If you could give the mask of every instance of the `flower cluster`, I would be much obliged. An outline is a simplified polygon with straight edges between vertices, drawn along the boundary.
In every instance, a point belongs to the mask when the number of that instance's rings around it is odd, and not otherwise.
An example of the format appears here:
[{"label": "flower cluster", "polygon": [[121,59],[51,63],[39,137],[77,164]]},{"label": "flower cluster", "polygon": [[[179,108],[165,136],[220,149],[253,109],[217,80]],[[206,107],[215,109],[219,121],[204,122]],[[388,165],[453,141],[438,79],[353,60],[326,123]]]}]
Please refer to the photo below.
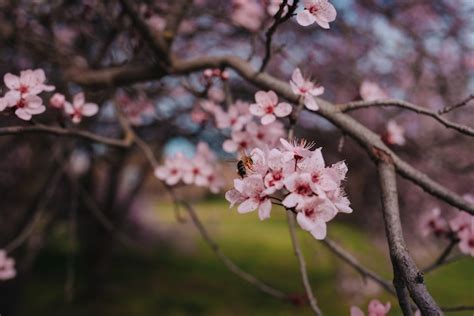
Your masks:
[{"label": "flower cluster", "polygon": [[[349,201],[341,187],[341,183],[345,178],[347,168],[344,162],[339,162],[327,168],[320,148],[311,151],[312,145],[303,141],[290,143],[284,139],[280,139],[280,147],[269,150],[253,149],[251,153],[253,164],[248,176],[234,180],[234,188],[226,192],[225,196],[232,207],[238,203],[238,213],[247,213],[258,209],[259,218],[263,220],[270,217],[272,200],[280,200],[284,207],[297,213],[297,221],[304,230],[308,231],[317,239],[324,239],[326,235],[326,223],[334,218],[338,212],[348,213],[352,212]],[[277,197],[284,195],[283,200]]]},{"label": "flower cluster", "polygon": [[218,193],[223,184],[223,182],[216,164],[216,158],[213,152],[211,151],[206,143],[200,142],[197,146],[195,155],[192,160],[180,153],[172,157],[167,158],[162,166],[157,167],[154,172],[156,177],[171,186],[177,184],[181,181],[185,184],[189,185],[192,184],[203,187],[208,187],[212,193]]},{"label": "flower cluster", "polygon": [[84,94],[85,93],[81,92],[74,95],[72,104],[66,100],[65,96],[59,93],[55,93],[50,100],[50,106],[55,108],[64,110],[66,115],[70,116],[73,123],[78,124],[81,122],[83,117],[90,117],[95,115],[98,111],[98,105],[94,103],[86,103]]},{"label": "flower cluster", "polygon": [[16,274],[15,265],[15,261],[13,258],[9,258],[4,250],[0,250],[0,281],[3,281],[15,278]]},{"label": "flower cluster", "polygon": [[43,113],[46,109],[41,98],[37,95],[45,91],[53,91],[56,87],[45,84],[46,78],[43,69],[38,69],[34,70],[22,70],[19,77],[8,72],[4,77],[4,82],[9,91],[0,100],[0,112],[8,108],[14,108],[16,116],[19,118],[26,121],[31,120],[32,116]]},{"label": "flower cluster", "polygon": [[263,126],[255,122],[249,110],[249,104],[242,101],[238,101],[228,107],[227,111],[223,110],[222,108],[211,101],[203,101],[199,104],[203,110],[213,116],[217,128],[225,130],[230,130],[230,137],[223,144],[224,151],[231,153],[235,153],[239,151],[249,152],[252,148],[275,147],[278,143],[280,138],[285,135],[284,127],[281,122],[275,121],[267,125]]},{"label": "flower cluster", "polygon": [[[455,217],[448,221],[441,213],[440,208],[435,208],[430,212],[424,215],[421,221],[421,231],[422,235],[427,236],[431,234],[439,238],[440,237],[457,240],[459,249],[463,253],[470,256],[474,256],[474,216],[465,212],[458,213]],[[473,195],[465,195],[464,198],[469,201],[474,201]]]},{"label": "flower cluster", "polygon": [[[383,316],[387,315],[391,308],[391,306],[390,302],[388,302],[384,305],[378,300],[374,299],[369,302],[368,309],[368,316]],[[358,307],[354,306],[352,306],[350,310],[350,316],[363,316],[365,315],[363,311]]]}]

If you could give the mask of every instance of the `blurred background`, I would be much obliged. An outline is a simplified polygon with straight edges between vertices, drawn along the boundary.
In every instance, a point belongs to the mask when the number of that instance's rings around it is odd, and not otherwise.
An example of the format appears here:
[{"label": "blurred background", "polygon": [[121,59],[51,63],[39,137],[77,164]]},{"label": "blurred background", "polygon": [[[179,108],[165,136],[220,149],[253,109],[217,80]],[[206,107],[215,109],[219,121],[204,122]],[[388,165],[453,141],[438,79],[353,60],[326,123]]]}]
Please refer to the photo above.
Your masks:
[{"label": "blurred background", "polygon": [[[0,136],[0,249],[13,245],[18,277],[0,283],[0,314],[9,315],[310,315],[304,300],[281,301],[265,295],[230,272],[204,242],[186,213],[174,207],[168,193],[156,180],[148,160],[139,148],[116,148],[82,139],[30,134]],[[154,81],[136,82],[132,79],[100,85],[88,84],[84,78],[92,78],[102,69],[124,66],[155,66],[159,62],[118,1],[0,0],[0,75],[28,69],[44,69],[48,82],[69,99],[80,91],[101,107],[98,115],[83,120],[78,128],[116,139],[123,135],[114,107],[120,107],[138,135],[147,142],[161,162],[179,152],[192,157],[198,142],[206,142],[219,158],[225,183],[218,195],[194,186],[178,186],[176,195],[193,204],[212,237],[235,263],[265,282],[297,298],[305,294],[292,250],[284,210],[276,206],[269,221],[260,222],[255,213],[239,215],[223,197],[235,177],[235,156],[223,151],[222,142],[229,138],[229,132],[218,129],[202,105],[204,100],[226,105],[226,96],[252,103],[256,89],[229,69],[229,80],[205,80],[202,72],[165,77]],[[434,111],[461,102],[474,92],[474,2],[470,0],[444,1],[332,0],[338,16],[329,29],[299,26],[293,18],[279,26],[273,40],[273,55],[265,71],[287,82],[296,67],[325,87],[323,98],[339,104],[364,98],[363,82],[375,84],[385,96],[405,100]],[[295,135],[317,142],[329,164],[345,159],[349,169],[345,186],[354,213],[340,215],[328,226],[328,234],[363,263],[390,281],[392,273],[383,226],[377,177],[373,163],[360,146],[327,121],[313,113],[301,111]],[[230,54],[246,58],[258,69],[265,52],[265,34],[281,1],[266,0],[195,0],[187,8],[171,50],[181,58]],[[352,116],[380,135],[387,134],[387,121],[395,121],[404,131],[405,144],[390,144],[402,158],[458,194],[474,194],[474,142],[466,136],[446,128],[431,118],[395,108],[371,108],[351,112]],[[299,232],[314,291],[326,315],[348,315],[351,304],[365,308],[371,298],[392,302],[392,315],[401,315],[396,299],[370,280],[366,280],[305,232]],[[429,266],[450,243],[446,239],[422,235],[423,216],[437,206],[446,218],[451,219],[458,212],[400,177],[399,186],[402,219],[409,248],[419,267]],[[472,258],[464,257],[425,276],[427,287],[441,306],[468,305],[474,303],[474,274]],[[173,0],[134,1],[141,18],[156,32],[164,30]],[[36,124],[72,127],[57,110],[51,108],[34,119]],[[471,103],[446,115],[450,120],[472,126],[474,109]],[[0,127],[29,125],[6,110],[0,113]],[[46,105],[51,92],[42,96]],[[9,90],[2,85],[1,96]],[[470,311],[455,315],[473,315]]]}]

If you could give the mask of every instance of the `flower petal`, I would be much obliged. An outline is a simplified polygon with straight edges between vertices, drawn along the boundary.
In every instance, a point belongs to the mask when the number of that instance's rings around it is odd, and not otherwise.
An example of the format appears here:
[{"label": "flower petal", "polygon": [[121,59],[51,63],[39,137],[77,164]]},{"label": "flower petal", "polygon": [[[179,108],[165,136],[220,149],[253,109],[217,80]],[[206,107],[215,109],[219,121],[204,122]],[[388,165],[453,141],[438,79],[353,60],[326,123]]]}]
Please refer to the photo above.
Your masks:
[{"label": "flower petal", "polygon": [[314,111],[316,111],[320,108],[319,107],[316,101],[313,96],[309,95],[305,95],[304,99],[304,103],[307,109]]},{"label": "flower petal", "polygon": [[307,10],[305,10],[298,13],[296,19],[299,25],[300,24],[302,26],[308,26],[312,24],[316,21],[315,17]]},{"label": "flower petal", "polygon": [[249,108],[251,114],[255,115],[256,116],[263,116],[265,113],[263,106],[259,103],[255,104],[251,104]]},{"label": "flower petal", "polygon": [[267,125],[275,121],[276,117],[272,114],[268,114],[264,115],[261,119],[261,124],[263,125]]},{"label": "flower petal", "polygon": [[280,117],[284,117],[289,115],[292,111],[292,107],[290,104],[283,102],[277,105],[274,112],[276,116]]},{"label": "flower petal", "polygon": [[258,211],[260,220],[264,220],[270,218],[270,216],[272,205],[270,199],[266,199],[264,202],[260,203],[259,209]]},{"label": "flower petal", "polygon": [[10,73],[8,73],[4,75],[4,82],[7,87],[11,90],[15,90],[19,89],[20,85],[20,78],[17,76]]},{"label": "flower petal", "polygon": [[259,205],[256,200],[249,198],[241,203],[237,209],[239,213],[244,214],[242,213],[247,213],[253,211],[258,208]]}]

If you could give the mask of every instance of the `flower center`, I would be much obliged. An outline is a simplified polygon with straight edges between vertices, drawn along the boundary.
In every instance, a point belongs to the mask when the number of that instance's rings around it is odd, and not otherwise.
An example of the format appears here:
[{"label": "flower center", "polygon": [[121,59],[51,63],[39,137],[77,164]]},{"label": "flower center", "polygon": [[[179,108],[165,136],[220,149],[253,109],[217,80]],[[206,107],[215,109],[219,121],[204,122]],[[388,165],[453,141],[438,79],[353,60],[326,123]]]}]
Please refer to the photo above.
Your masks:
[{"label": "flower center", "polygon": [[309,6],[308,11],[312,14],[316,14],[319,10],[320,9],[316,6],[314,5],[310,7]]},{"label": "flower center", "polygon": [[267,107],[266,105],[265,112],[265,113],[270,114],[272,114],[274,110],[274,106],[272,105],[268,105]]},{"label": "flower center", "polygon": [[24,108],[26,105],[26,103],[24,99],[22,98],[20,98],[17,103],[16,106],[18,108]]},{"label": "flower center", "polygon": [[311,191],[312,192],[308,184],[304,183],[300,183],[296,188],[296,193],[300,195],[307,195],[307,196],[311,195]]},{"label": "flower center", "polygon": [[24,85],[21,85],[19,88],[19,92],[22,94],[27,93],[28,91],[28,87]]}]

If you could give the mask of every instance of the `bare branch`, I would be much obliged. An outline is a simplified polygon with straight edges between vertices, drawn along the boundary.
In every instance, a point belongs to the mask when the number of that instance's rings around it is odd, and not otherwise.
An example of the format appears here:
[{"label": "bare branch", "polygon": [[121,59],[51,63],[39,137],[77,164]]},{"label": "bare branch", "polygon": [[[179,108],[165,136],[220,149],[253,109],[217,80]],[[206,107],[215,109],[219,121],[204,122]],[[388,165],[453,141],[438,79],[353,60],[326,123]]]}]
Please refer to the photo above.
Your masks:
[{"label": "bare branch", "polygon": [[53,126],[39,125],[35,125],[33,126],[20,126],[0,127],[0,135],[34,134],[35,135],[44,133],[58,136],[67,137],[76,137],[110,146],[119,147],[125,148],[130,146],[129,142],[125,140],[111,138],[102,136],[86,131],[81,130],[67,129]]},{"label": "bare branch", "polygon": [[299,265],[300,272],[305,290],[312,310],[315,315],[322,315],[321,311],[318,306],[315,297],[314,297],[307,273],[306,264],[296,235],[295,228],[295,223],[294,214],[290,213],[291,212],[286,212],[290,234],[291,239],[295,255],[297,258]]},{"label": "bare branch", "polygon": [[394,282],[401,307],[405,315],[411,313],[406,295],[405,286],[408,290],[411,297],[422,313],[428,315],[441,315],[441,310],[427,290],[424,282],[422,274],[409,254],[404,241],[398,205],[398,197],[395,168],[390,162],[387,156],[386,161],[380,160],[377,165],[379,174],[380,185],[382,192],[382,202],[385,228],[389,246],[390,255],[394,270]]},{"label": "bare branch", "polygon": [[470,136],[474,136],[474,129],[468,126],[460,124],[454,123],[450,121],[443,117],[438,113],[405,101],[399,100],[392,99],[388,100],[364,101],[359,101],[342,104],[336,107],[342,112],[347,112],[355,110],[360,109],[371,107],[383,107],[390,106],[397,107],[409,110],[419,114],[425,115],[433,118],[448,128],[456,130],[466,135]]},{"label": "bare branch", "polygon": [[472,100],[474,99],[474,94],[472,94],[467,97],[467,98],[456,104],[449,106],[446,107],[438,111],[438,114],[442,115],[458,108],[466,105]]}]

